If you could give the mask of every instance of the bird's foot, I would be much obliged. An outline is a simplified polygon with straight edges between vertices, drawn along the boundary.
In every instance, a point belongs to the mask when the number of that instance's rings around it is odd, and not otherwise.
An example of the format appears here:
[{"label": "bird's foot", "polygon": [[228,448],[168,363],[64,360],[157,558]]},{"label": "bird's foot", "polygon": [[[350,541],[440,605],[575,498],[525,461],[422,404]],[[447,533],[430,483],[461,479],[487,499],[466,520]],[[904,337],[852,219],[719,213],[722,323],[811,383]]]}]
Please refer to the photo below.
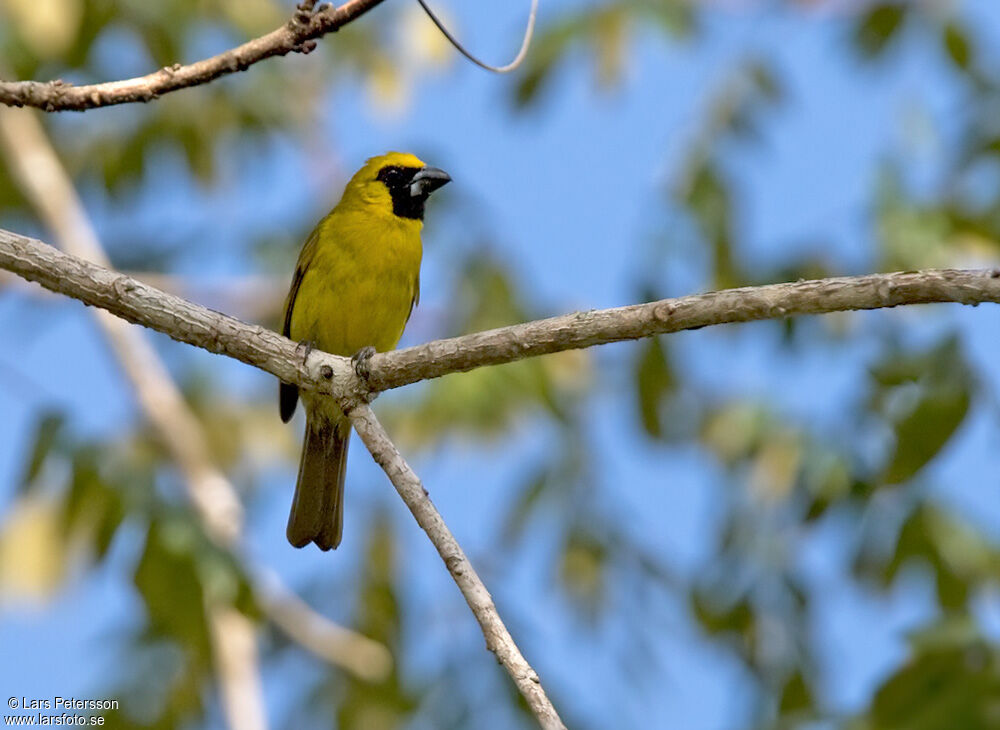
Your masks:
[{"label": "bird's foot", "polygon": [[[366,346],[352,356],[351,361],[357,376],[366,386],[369,384],[370,370],[370,360],[376,352],[375,348],[371,346]],[[367,403],[371,403],[377,396],[376,392],[368,390],[364,399]]]},{"label": "bird's foot", "polygon": [[303,364],[307,361],[310,354],[315,348],[313,341],[301,341],[297,343],[296,349],[296,353],[302,357]]},{"label": "bird's foot", "polygon": [[362,380],[367,383],[370,376],[370,360],[376,352],[375,348],[371,346],[366,346],[353,355],[351,359],[356,375]]}]

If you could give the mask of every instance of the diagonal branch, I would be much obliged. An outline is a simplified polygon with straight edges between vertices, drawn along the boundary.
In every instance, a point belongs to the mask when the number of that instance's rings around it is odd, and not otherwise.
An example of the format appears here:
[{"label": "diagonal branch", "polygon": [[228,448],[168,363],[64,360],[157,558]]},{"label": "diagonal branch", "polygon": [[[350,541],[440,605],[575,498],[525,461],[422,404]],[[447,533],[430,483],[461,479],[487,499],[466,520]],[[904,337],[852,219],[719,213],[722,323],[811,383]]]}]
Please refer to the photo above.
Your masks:
[{"label": "diagonal branch", "polygon": [[375,460],[383,469],[420,526],[434,545],[478,622],[486,641],[486,645],[510,676],[542,728],[546,730],[565,730],[565,726],[545,693],[537,674],[521,653],[499,615],[490,594],[441,516],[431,501],[421,481],[396,448],[368,405],[362,404],[350,410],[349,415],[356,430]]},{"label": "diagonal branch", "polygon": [[176,64],[140,77],[82,86],[77,86],[57,80],[49,82],[27,81],[0,81],[0,104],[17,107],[30,106],[49,112],[60,111],[78,111],[133,102],[148,102],[170,92],[207,83],[222,76],[245,70],[256,63],[275,56],[283,56],[291,52],[309,53],[315,48],[316,40],[329,33],[334,32],[379,4],[384,0],[348,0],[336,8],[326,6],[313,13],[314,1],[301,4],[292,19],[273,31],[220,54],[186,65]]},{"label": "diagonal branch", "polygon": [[[242,522],[242,510],[238,498],[221,473],[211,463],[197,422],[185,405],[178,390],[143,334],[105,311],[97,310],[94,317],[131,385],[143,411],[179,465],[189,495],[211,538],[227,545],[234,541]],[[19,186],[64,250],[104,264],[108,261],[96,233],[70,181],[34,114],[0,107],[0,147]],[[247,617],[222,601],[206,600],[205,609],[215,668],[228,727],[234,730],[266,730],[267,724],[254,626]]]},{"label": "diagonal branch", "polygon": [[[243,527],[242,509],[237,492],[207,451],[204,431],[153,348],[140,332],[105,311],[95,311],[96,319],[133,388],[142,411],[168,449],[179,468],[191,503],[210,537],[227,549],[235,549]],[[74,187],[34,112],[0,108],[0,151],[7,157],[12,173],[44,223],[52,230],[64,250],[106,265],[106,255]],[[247,566],[257,599],[272,622],[314,654],[367,680],[378,681],[390,671],[392,660],[387,647],[338,625],[313,611],[274,576],[254,566]],[[213,604],[207,606],[226,709],[232,728],[265,728],[266,718],[261,697],[254,625],[229,605]]]}]

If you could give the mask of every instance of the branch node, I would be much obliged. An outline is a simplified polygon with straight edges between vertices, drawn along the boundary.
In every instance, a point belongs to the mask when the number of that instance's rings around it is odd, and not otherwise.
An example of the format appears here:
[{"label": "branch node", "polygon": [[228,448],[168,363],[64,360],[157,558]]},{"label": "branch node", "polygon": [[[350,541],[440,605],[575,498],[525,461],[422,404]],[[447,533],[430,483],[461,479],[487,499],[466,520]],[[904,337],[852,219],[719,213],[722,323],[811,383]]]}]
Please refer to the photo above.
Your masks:
[{"label": "branch node", "polygon": [[112,284],[112,289],[119,300],[125,298],[128,294],[136,289],[136,281],[123,274],[116,277]]},{"label": "branch node", "polygon": [[320,374],[324,379],[329,380],[333,379],[334,372],[331,366],[323,364],[320,369]]},{"label": "branch node", "polygon": [[676,311],[676,305],[671,301],[666,301],[653,308],[653,316],[657,321],[666,322],[673,316]]}]

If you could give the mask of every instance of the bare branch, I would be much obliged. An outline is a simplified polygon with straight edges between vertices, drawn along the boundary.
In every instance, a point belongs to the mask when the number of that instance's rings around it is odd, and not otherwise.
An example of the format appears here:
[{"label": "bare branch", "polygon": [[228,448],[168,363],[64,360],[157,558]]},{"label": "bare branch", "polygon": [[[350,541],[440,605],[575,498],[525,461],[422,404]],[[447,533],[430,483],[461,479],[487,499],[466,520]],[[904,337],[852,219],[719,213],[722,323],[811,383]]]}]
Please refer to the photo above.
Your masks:
[{"label": "bare branch", "polygon": [[420,526],[434,545],[478,622],[486,641],[487,648],[493,653],[512,679],[541,726],[546,730],[565,730],[565,727],[543,689],[537,674],[524,658],[500,617],[490,594],[432,502],[422,483],[392,442],[368,405],[360,404],[349,412],[353,425],[375,460],[383,469]]},{"label": "bare branch", "polygon": [[452,373],[552,353],[718,325],[843,311],[868,310],[918,304],[951,302],[975,306],[984,302],[1000,303],[1000,269],[988,270],[941,269],[830,278],[724,290],[602,310],[579,312],[442,340],[372,356],[367,384],[374,391],[386,390]]},{"label": "bare branch", "polygon": [[336,8],[323,7],[317,12],[313,12],[314,0],[300,6],[293,18],[284,25],[267,34],[212,57],[186,65],[174,64],[141,77],[89,85],[77,86],[58,80],[49,82],[27,81],[0,81],[0,104],[17,107],[30,106],[49,112],[62,111],[78,111],[127,103],[151,101],[166,93],[207,83],[222,76],[244,70],[265,59],[294,52],[308,53],[315,48],[317,39],[344,26],[379,4],[384,0],[348,0]]},{"label": "bare branch", "polygon": [[[189,498],[210,537],[225,548],[235,550],[243,527],[242,508],[236,490],[207,452],[204,430],[155,352],[141,333],[107,312],[98,310],[96,317],[137,396],[141,408],[181,470]],[[0,108],[0,147],[24,193],[65,250],[90,260],[107,264],[107,257],[70,179],[34,112]],[[271,621],[311,652],[367,680],[381,680],[391,669],[392,657],[384,646],[334,623],[316,613],[287,589],[275,576],[265,577],[260,570],[248,565],[255,593]],[[230,726],[248,730],[267,727],[260,688],[255,628],[249,619],[231,607],[214,602],[206,606]]]},{"label": "bare branch", "polygon": [[372,682],[383,682],[392,671],[393,661],[391,653],[384,644],[347,629],[316,612],[296,594],[289,590],[275,574],[268,572],[258,574],[254,581],[255,594],[271,621],[290,637],[319,658],[346,669],[361,679]]},{"label": "bare branch", "polygon": [[240,360],[305,389],[328,393],[349,405],[370,392],[390,389],[452,373],[551,353],[709,326],[802,315],[948,302],[975,305],[986,302],[1000,303],[1000,269],[984,270],[941,269],[832,278],[732,289],[610,309],[575,313],[423,344],[372,356],[368,381],[360,382],[347,358],[313,350],[305,361],[295,343],[267,329],[246,323],[161,291],[129,277],[63,253],[39,241],[0,228],[0,267],[52,290],[105,309],[126,320],[162,332],[176,340]]}]

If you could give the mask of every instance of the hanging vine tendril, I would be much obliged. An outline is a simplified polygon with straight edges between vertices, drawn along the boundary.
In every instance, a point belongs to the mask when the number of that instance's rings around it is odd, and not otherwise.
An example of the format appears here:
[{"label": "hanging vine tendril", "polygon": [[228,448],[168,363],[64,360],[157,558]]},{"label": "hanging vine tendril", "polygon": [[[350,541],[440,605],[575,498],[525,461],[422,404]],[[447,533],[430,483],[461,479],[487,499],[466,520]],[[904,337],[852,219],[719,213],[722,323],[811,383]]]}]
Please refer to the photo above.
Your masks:
[{"label": "hanging vine tendril", "polygon": [[508,73],[519,67],[522,63],[530,46],[534,30],[538,5],[538,0],[531,0],[531,7],[527,25],[520,49],[514,59],[508,64],[501,66],[495,66],[485,63],[466,49],[449,30],[430,8],[425,0],[417,0],[428,16],[447,39],[460,53],[475,64],[482,68],[495,73]]}]

